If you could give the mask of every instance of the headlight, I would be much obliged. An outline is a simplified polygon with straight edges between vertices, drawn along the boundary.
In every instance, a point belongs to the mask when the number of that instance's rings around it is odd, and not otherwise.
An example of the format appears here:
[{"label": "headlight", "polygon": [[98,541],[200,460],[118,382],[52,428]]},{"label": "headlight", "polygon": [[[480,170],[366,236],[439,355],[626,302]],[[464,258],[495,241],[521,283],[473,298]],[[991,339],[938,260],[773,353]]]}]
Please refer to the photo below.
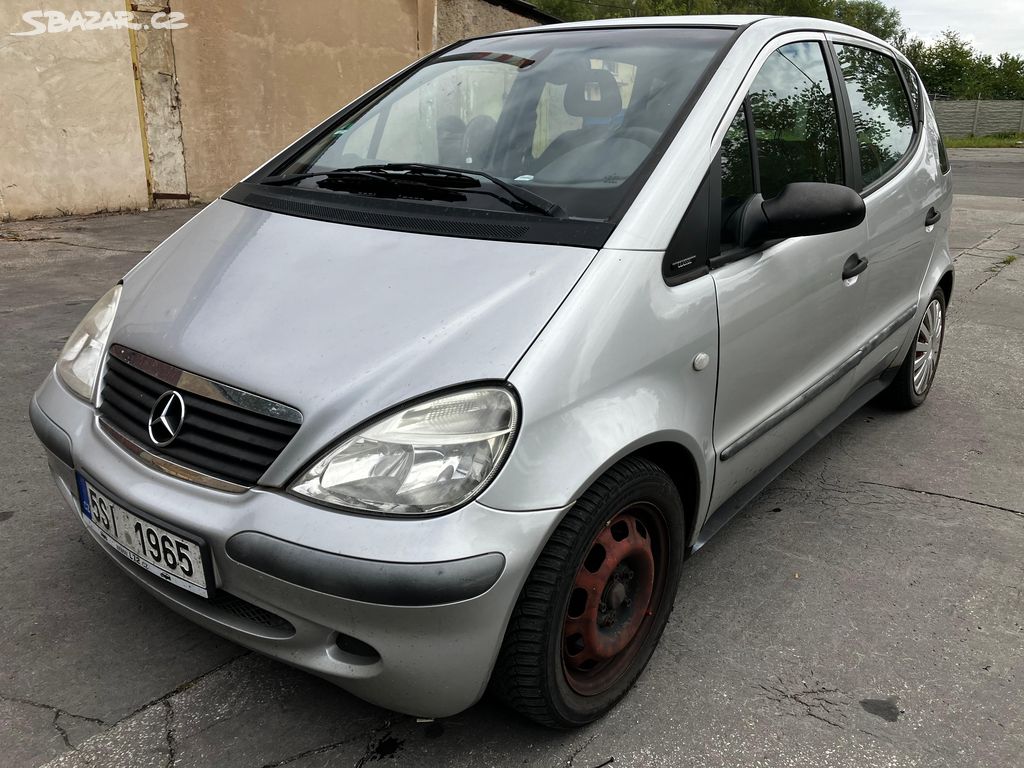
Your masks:
[{"label": "headlight", "polygon": [[497,471],[510,446],[518,420],[516,400],[507,390],[497,387],[483,387],[430,399],[383,418],[362,430],[316,461],[292,487],[292,491],[331,505],[381,514],[410,515],[439,513],[461,505],[477,495]]},{"label": "headlight", "polygon": [[117,285],[105,294],[93,307],[79,324],[69,338],[58,359],[56,369],[62,381],[73,391],[84,399],[91,401],[107,342],[111,325],[115,314],[121,293],[121,286]]}]

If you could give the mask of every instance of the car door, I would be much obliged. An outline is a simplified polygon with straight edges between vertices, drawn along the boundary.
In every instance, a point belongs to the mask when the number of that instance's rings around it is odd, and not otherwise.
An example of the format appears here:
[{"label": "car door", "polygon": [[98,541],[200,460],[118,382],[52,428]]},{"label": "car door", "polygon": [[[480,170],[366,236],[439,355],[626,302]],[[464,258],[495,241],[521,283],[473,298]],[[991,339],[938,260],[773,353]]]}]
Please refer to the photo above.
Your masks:
[{"label": "car door", "polygon": [[[844,84],[841,96],[846,99],[855,130],[853,174],[866,202],[866,240],[861,254],[869,263],[862,278],[867,288],[865,315],[873,321],[868,337],[885,336],[884,340],[864,357],[856,373],[858,384],[876,377],[887,366],[901,362],[896,357],[919,303],[919,296],[933,251],[948,223],[948,200],[944,199],[937,156],[924,140],[916,76],[907,68],[902,72],[895,59],[883,49],[863,40],[836,36],[831,40]],[[910,94],[918,94],[916,105]]]},{"label": "car door", "polygon": [[844,373],[842,367],[857,351],[863,339],[864,285],[856,279],[843,281],[844,265],[862,245],[864,225],[836,233],[775,241],[748,253],[731,246],[728,222],[733,211],[756,191],[768,199],[778,194],[787,183],[801,181],[845,183],[849,153],[841,133],[835,89],[836,74],[822,36],[804,37],[784,42],[760,57],[742,103],[723,135],[721,154],[721,184],[722,244],[712,272],[717,293],[720,329],[719,378],[713,437],[718,456],[711,510],[733,495],[840,405],[851,391],[852,371]]}]

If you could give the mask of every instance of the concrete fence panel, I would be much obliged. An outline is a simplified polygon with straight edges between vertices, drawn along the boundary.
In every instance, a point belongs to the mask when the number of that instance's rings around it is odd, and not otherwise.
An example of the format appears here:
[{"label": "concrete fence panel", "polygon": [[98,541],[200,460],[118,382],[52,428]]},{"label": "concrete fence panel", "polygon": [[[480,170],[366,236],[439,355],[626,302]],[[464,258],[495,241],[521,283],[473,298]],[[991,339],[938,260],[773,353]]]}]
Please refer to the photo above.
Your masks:
[{"label": "concrete fence panel", "polygon": [[938,125],[946,137],[961,137],[971,135],[981,136],[1002,133],[1024,132],[1024,100],[932,101]]}]

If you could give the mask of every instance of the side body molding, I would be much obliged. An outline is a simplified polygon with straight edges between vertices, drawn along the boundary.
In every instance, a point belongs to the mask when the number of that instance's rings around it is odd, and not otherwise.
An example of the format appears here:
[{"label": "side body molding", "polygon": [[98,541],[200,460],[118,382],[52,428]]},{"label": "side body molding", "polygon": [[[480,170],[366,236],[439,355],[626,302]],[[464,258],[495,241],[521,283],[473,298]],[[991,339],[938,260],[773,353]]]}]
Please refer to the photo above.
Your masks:
[{"label": "side body molding", "polygon": [[724,448],[721,452],[722,461],[730,459],[812,400],[857,367],[866,356],[876,349],[914,317],[918,307],[914,305],[908,307],[882,329],[868,340],[853,354],[832,370],[752,429]]}]

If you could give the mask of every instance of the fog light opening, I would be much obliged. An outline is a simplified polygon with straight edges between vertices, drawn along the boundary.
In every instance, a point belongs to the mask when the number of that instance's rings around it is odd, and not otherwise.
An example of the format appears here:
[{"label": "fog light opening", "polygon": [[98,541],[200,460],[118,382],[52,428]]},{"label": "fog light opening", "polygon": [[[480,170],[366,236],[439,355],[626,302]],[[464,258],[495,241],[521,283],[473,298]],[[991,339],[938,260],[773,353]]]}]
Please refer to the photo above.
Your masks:
[{"label": "fog light opening", "polygon": [[356,638],[342,633],[338,633],[335,643],[337,647],[345,656],[345,661],[356,664],[372,664],[380,661],[380,654],[370,645]]}]

